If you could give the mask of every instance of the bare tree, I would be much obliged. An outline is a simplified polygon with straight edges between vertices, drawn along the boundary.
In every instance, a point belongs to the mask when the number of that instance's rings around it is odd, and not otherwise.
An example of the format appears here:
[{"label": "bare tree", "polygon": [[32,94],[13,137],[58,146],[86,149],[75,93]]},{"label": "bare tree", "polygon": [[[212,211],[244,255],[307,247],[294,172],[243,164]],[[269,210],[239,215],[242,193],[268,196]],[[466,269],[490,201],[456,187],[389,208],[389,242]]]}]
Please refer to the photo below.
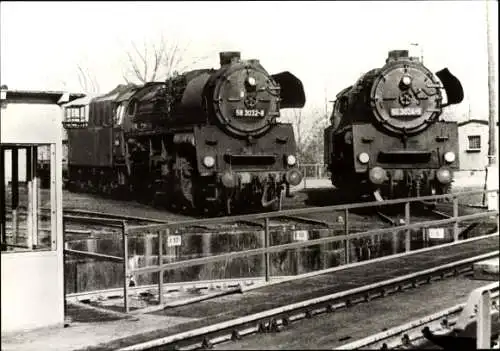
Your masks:
[{"label": "bare tree", "polygon": [[308,130],[307,136],[303,142],[301,152],[302,162],[311,163],[323,163],[324,143],[324,129],[328,126],[329,122],[329,117],[324,113],[319,113],[317,112],[313,114],[312,120],[313,122]]},{"label": "bare tree", "polygon": [[96,77],[89,69],[81,64],[77,64],[77,73],[80,87],[84,92],[88,93],[92,93],[96,94],[100,92],[100,86]]},{"label": "bare tree", "polygon": [[282,119],[292,124],[294,131],[297,148],[297,154],[300,161],[305,163],[316,162],[311,159],[316,157],[311,154],[318,147],[311,147],[311,143],[314,144],[322,143],[322,138],[317,137],[320,134],[318,130],[323,126],[322,120],[324,116],[320,114],[318,109],[306,112],[302,109],[291,109],[289,110],[282,111]]},{"label": "bare tree", "polygon": [[302,112],[302,109],[293,109],[291,115],[291,122],[295,130],[297,146],[299,150],[302,150],[305,135],[307,135],[307,131],[305,129],[305,123],[304,116]]},{"label": "bare tree", "polygon": [[308,112],[306,112],[302,109],[294,109],[287,111],[283,114],[283,119],[289,122],[293,125],[297,147],[297,152],[299,159],[302,163],[311,163],[322,162],[323,149],[323,131],[328,124],[329,119],[327,113],[318,108]]},{"label": "bare tree", "polygon": [[187,59],[187,53],[189,45],[182,46],[175,41],[169,42],[162,35],[157,42],[151,43],[143,42],[142,48],[134,42],[130,43],[131,48],[125,51],[126,59],[126,67],[123,73],[123,77],[127,84],[135,81],[143,84],[147,82],[156,81],[162,81],[180,72],[184,71],[193,65],[205,59],[207,56],[195,57],[190,60]]}]

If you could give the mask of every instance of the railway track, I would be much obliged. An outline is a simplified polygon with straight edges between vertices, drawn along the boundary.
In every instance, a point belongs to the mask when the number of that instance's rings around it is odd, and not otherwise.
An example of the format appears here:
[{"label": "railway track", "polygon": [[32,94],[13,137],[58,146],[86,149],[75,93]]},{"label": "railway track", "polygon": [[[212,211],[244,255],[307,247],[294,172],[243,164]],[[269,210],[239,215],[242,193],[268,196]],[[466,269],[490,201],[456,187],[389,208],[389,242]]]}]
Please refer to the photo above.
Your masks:
[{"label": "railway track", "polygon": [[[163,289],[164,293],[194,292],[198,292],[214,290],[222,291],[226,293],[235,292],[240,292],[244,289],[259,284],[265,283],[265,277],[249,277],[247,278],[219,279],[199,281],[190,281],[174,283],[165,283]],[[110,289],[73,293],[66,294],[66,302],[76,302],[91,303],[108,299],[110,300],[119,298],[123,298],[123,288],[114,288]],[[130,295],[141,296],[150,296],[155,294],[153,291],[157,288],[157,284],[150,284],[146,285],[136,286],[128,288]],[[274,276],[272,280],[277,282],[288,279],[288,276]],[[164,307],[178,306],[183,305],[183,302],[175,302]],[[208,295],[209,298],[213,296]]]},{"label": "railway track", "polygon": [[149,341],[122,348],[121,350],[151,350],[178,349],[187,350],[199,348],[208,348],[219,343],[237,341],[246,336],[258,333],[270,333],[279,331],[289,325],[303,319],[308,319],[321,314],[333,312],[338,309],[347,308],[359,303],[367,303],[373,299],[386,297],[386,296],[438,280],[469,272],[472,268],[473,263],[489,258],[498,256],[499,250],[488,253],[413,273],[352,289],[309,299],[238,318]]},{"label": "railway track", "polygon": [[[390,329],[350,343],[340,346],[335,350],[380,349],[384,350],[393,349],[418,349],[427,344],[436,336],[452,335],[456,332],[454,327],[460,324],[461,314],[466,307],[466,303],[462,303],[432,314]],[[490,313],[498,315],[499,307],[499,296],[498,283],[495,283],[496,287],[492,287],[492,291],[490,299],[492,309]],[[498,338],[498,330],[493,330],[493,335]],[[461,347],[456,344],[457,348],[466,349],[463,343]],[[471,347],[475,348],[476,345],[469,345],[468,349]],[[498,339],[495,346],[498,350]],[[433,344],[433,349],[437,345]],[[475,339],[470,340],[475,342]]]}]

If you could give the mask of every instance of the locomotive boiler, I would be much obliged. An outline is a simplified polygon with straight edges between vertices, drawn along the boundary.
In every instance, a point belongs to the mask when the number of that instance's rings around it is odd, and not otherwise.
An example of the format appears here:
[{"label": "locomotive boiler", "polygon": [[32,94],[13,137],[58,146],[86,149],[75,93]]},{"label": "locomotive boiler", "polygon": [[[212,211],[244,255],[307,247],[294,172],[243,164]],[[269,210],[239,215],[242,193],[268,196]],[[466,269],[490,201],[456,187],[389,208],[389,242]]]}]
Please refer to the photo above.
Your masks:
[{"label": "locomotive boiler", "polygon": [[434,75],[417,57],[409,57],[407,49],[390,51],[384,67],[368,71],[353,85],[341,91],[336,98],[329,126],[324,130],[325,161],[331,174],[332,183],[344,193],[359,198],[373,194],[376,199],[438,194],[447,192],[453,179],[453,172],[459,168],[458,155],[458,130],[456,122],[442,120],[443,109],[448,105],[460,103],[463,99],[463,91],[460,81],[445,68]]},{"label": "locomotive boiler", "polygon": [[105,193],[126,191],[175,206],[232,213],[235,209],[250,208],[280,208],[283,196],[288,195],[290,187],[300,183],[302,176],[297,166],[295,137],[291,124],[279,122],[280,109],[304,107],[305,95],[301,81],[289,72],[270,75],[257,60],[241,60],[239,52],[221,52],[220,57],[220,68],[193,70],[161,82],[151,82],[141,86],[120,86],[106,95],[93,99],[90,104],[88,125],[84,128],[68,128],[69,158],[68,168],[70,183],[74,188],[91,188]]}]

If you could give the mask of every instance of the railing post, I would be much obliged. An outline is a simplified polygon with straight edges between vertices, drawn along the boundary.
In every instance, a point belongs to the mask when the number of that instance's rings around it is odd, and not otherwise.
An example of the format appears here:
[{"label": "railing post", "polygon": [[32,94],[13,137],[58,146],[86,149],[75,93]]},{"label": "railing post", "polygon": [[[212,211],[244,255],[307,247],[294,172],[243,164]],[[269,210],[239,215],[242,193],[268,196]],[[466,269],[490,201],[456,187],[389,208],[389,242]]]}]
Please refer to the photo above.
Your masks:
[{"label": "railing post", "polygon": [[459,233],[458,214],[458,198],[459,197],[455,196],[453,198],[453,217],[455,220],[454,224],[453,225],[453,241],[458,241],[459,237]]},{"label": "railing post", "polygon": [[129,313],[128,294],[128,278],[129,274],[128,263],[128,244],[127,225],[125,221],[122,221],[122,232],[123,252],[123,256],[124,278],[123,286],[124,302],[124,309],[125,313]]},{"label": "railing post", "polygon": [[304,169],[303,181],[304,183],[304,189],[307,189],[307,167],[302,168]]},{"label": "railing post", "polygon": [[[405,233],[405,252],[409,252],[411,249],[411,230],[409,229],[407,229]],[[408,225],[410,224],[410,202],[405,202],[405,224]]]},{"label": "railing post", "polygon": [[[265,260],[265,281],[268,282],[270,281],[270,259],[269,252],[266,251],[265,256],[264,254]],[[269,221],[269,218],[265,218],[265,236],[264,241],[265,249],[268,249],[270,245]]]},{"label": "railing post", "polygon": [[[62,229],[63,243],[63,268],[64,272],[63,277],[63,283],[64,305],[64,315],[66,318],[67,314],[67,299],[66,297],[67,293],[67,289],[66,285],[68,278],[68,273],[69,271],[66,266],[66,255],[64,251],[70,247],[66,241],[66,234],[65,236],[66,228],[66,222],[64,218],[64,216],[62,216]],[[77,280],[75,276],[75,281]]]},{"label": "railing post", "polygon": [[398,231],[396,230],[395,229],[392,233],[392,254],[397,254],[398,244]]},{"label": "railing post", "polygon": [[491,334],[491,327],[490,304],[490,291],[484,291],[479,298],[477,316],[476,315],[477,331],[477,349],[489,349],[491,346],[490,342]]},{"label": "railing post", "polygon": [[160,269],[158,273],[158,282],[159,300],[159,304],[162,305],[164,301],[163,292],[163,270],[161,267],[163,263],[163,245],[162,234],[162,230],[158,230],[158,265]]},{"label": "railing post", "polygon": [[349,224],[348,213],[348,209],[347,207],[344,211],[344,230],[346,238],[345,241],[345,264],[349,264],[350,258],[350,248],[348,236],[349,232]]}]

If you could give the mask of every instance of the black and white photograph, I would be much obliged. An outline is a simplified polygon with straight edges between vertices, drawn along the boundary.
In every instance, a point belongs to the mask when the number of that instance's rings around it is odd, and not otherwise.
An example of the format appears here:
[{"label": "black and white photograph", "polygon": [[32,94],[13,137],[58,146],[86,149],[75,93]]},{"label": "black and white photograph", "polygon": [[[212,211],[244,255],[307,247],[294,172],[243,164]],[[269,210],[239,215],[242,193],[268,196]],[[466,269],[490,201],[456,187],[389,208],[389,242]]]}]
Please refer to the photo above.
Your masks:
[{"label": "black and white photograph", "polygon": [[1,351],[73,350],[375,350],[406,349],[469,350],[500,348],[499,235],[498,1],[492,0],[377,1],[0,1],[0,163]]}]

